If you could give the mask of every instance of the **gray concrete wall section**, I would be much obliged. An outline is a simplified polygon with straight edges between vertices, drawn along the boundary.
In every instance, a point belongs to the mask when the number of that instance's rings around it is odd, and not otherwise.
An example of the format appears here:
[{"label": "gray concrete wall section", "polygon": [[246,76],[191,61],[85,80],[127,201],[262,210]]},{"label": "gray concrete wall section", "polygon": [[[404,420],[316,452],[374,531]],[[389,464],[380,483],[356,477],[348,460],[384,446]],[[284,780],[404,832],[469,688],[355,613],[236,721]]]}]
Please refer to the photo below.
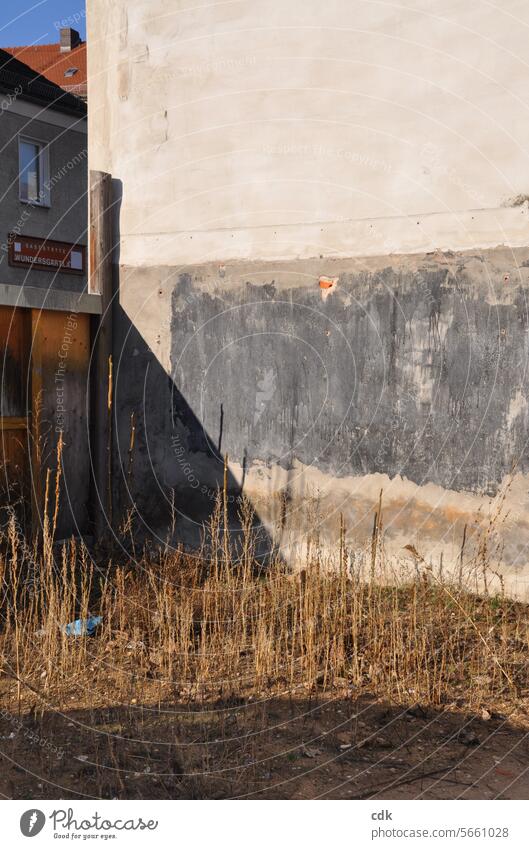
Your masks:
[{"label": "gray concrete wall section", "polygon": [[[206,265],[185,269],[121,269],[128,291],[142,292],[145,302],[170,290],[171,379],[159,365],[158,356],[138,333],[138,321],[122,311],[116,340],[116,385],[122,466],[126,469],[130,413],[136,412],[138,429],[133,492],[145,520],[158,530],[166,520],[171,488],[176,490],[182,529],[207,518],[222,474],[223,455],[229,456],[233,494],[245,489],[272,535],[282,498],[289,503],[289,548],[296,547],[315,521],[308,502],[316,508],[322,539],[335,540],[341,511],[347,518],[350,544],[361,547],[371,531],[375,501],[383,487],[387,539],[396,557],[404,544],[415,543],[430,558],[458,556],[465,525],[477,533],[489,500],[507,498],[511,514],[501,532],[516,524],[516,535],[506,534],[503,561],[511,579],[526,563],[529,532],[524,502],[529,460],[528,435],[529,249],[387,258]],[[321,275],[337,280],[331,289],[320,289]]]},{"label": "gray concrete wall section", "polygon": [[[8,233],[13,232],[70,243],[87,244],[87,150],[86,121],[77,119],[77,129],[74,119],[65,117],[63,126],[15,113],[16,104],[0,112],[0,134],[2,154],[2,166],[0,173],[0,283],[23,285],[81,292],[86,289],[87,276],[45,270],[16,268],[8,265],[7,246]],[[18,134],[49,143],[50,207],[25,204],[19,200],[18,159]],[[61,113],[51,113],[61,118]]]},{"label": "gray concrete wall section", "polygon": [[[494,493],[516,454],[524,465],[524,444],[527,437],[527,362],[529,318],[521,279],[507,295],[504,279],[488,280],[485,260],[464,257],[458,266],[425,261],[418,269],[386,267],[374,273],[359,269],[357,262],[309,262],[271,267],[257,265],[241,275],[236,265],[221,277],[198,268],[181,274],[173,293],[172,346],[173,379],[210,434],[218,434],[221,405],[224,411],[223,448],[235,462],[259,460],[288,467],[294,459],[336,475],[386,472],[392,476],[400,474],[419,484],[429,480],[448,488]],[[322,270],[331,270],[338,280],[332,290],[321,290],[317,281]],[[529,283],[529,269],[515,275]],[[517,402],[520,408],[517,415],[509,412]]]}]

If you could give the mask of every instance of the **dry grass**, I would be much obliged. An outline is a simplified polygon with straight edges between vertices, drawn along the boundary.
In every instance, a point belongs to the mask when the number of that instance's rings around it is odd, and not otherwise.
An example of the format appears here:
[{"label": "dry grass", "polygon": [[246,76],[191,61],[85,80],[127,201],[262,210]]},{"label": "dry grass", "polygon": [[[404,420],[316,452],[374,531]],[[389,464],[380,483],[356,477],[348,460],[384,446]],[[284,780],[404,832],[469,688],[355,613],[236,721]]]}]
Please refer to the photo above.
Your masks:
[{"label": "dry grass", "polygon": [[[277,555],[264,569],[256,564],[251,508],[241,501],[242,541],[234,552],[223,531],[221,493],[209,527],[207,546],[195,554],[168,547],[154,554],[144,552],[125,562],[96,566],[86,546],[73,540],[57,549],[51,544],[57,512],[45,523],[43,547],[29,546],[18,532],[14,513],[0,542],[3,625],[0,641],[4,672],[19,681],[48,697],[88,683],[94,700],[112,684],[114,702],[127,701],[145,685],[151,693],[155,680],[159,699],[185,694],[192,698],[306,692],[344,686],[370,690],[399,703],[415,701],[436,706],[463,697],[470,707],[499,696],[517,699],[526,691],[529,633],[527,606],[498,595],[479,597],[458,584],[437,578],[417,553],[412,578],[394,587],[377,581],[377,562],[371,562],[369,580],[364,580],[365,565],[345,551],[343,534],[337,542],[336,558],[324,562],[317,546],[308,546],[306,567],[293,574]],[[60,626],[91,613],[103,616],[96,638],[67,638]]]},{"label": "dry grass", "polygon": [[[527,691],[528,607],[498,594],[480,596],[465,589],[463,581],[438,578],[414,549],[409,548],[415,562],[408,579],[395,586],[378,579],[383,563],[383,531],[377,520],[365,556],[354,555],[346,546],[343,522],[334,555],[324,557],[316,543],[306,545],[306,566],[293,574],[277,554],[264,568],[258,564],[251,506],[240,500],[241,539],[232,545],[224,530],[226,499],[221,491],[200,551],[191,553],[168,545],[156,551],[138,551],[132,537],[132,519],[123,527],[135,556],[95,561],[87,547],[75,540],[54,546],[58,487],[48,512],[41,544],[26,542],[12,510],[0,540],[2,700],[12,714],[42,717],[68,709],[104,710],[117,707],[177,705],[192,708],[205,736],[224,733],[217,723],[212,730],[210,710],[275,701],[370,694],[390,705],[438,708],[450,704],[471,712],[498,705],[522,708]],[[102,623],[94,637],[68,638],[62,625],[91,614],[101,615]],[[257,728],[270,722],[265,711],[255,711],[252,721]],[[231,763],[228,751],[215,751],[215,766]],[[212,754],[208,748],[197,774],[209,772]],[[183,795],[202,795],[188,783],[181,785]],[[195,730],[188,713],[185,734]],[[117,756],[110,742],[106,760]],[[118,785],[107,792],[130,793]],[[179,755],[177,773],[186,775]],[[246,743],[241,756],[248,759]]]}]

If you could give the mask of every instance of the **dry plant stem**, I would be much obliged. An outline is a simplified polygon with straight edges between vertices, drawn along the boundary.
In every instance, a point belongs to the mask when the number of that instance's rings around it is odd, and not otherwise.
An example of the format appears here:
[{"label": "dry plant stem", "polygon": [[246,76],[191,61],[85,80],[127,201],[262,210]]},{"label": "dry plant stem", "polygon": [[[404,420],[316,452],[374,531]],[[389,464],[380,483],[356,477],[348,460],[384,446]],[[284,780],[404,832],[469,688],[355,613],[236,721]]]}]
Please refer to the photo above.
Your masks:
[{"label": "dry plant stem", "polygon": [[60,484],[62,472],[63,435],[61,430],[60,432],[57,447],[57,467],[55,483],[55,500],[51,536],[51,542],[53,543],[55,536],[59,511],[60,495]]},{"label": "dry plant stem", "polygon": [[223,537],[224,545],[223,543],[225,565],[227,565],[230,559],[229,544],[228,506],[228,474],[229,470],[228,461],[228,454],[226,454],[224,458],[223,489]]},{"label": "dry plant stem", "polygon": [[133,410],[130,417],[130,432],[128,454],[128,467],[127,476],[129,487],[131,486],[133,477],[133,462],[135,439],[136,430],[135,421],[135,414]]},{"label": "dry plant stem", "polygon": [[19,584],[19,565],[17,539],[14,514],[12,513],[9,519],[8,530],[8,535],[11,552],[11,581],[13,589],[13,596],[15,639],[16,672],[17,674],[17,711],[20,716],[21,698],[20,675],[20,632],[18,604]]}]

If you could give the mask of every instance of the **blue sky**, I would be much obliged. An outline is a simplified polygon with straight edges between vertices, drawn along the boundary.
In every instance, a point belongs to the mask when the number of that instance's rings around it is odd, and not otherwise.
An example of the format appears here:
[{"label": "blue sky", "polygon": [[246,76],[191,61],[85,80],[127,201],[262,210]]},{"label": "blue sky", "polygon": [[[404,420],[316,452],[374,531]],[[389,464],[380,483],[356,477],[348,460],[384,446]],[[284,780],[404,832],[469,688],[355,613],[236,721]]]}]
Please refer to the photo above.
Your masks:
[{"label": "blue sky", "polygon": [[0,0],[0,46],[10,46],[57,42],[59,38],[59,30],[61,26],[69,26],[78,31],[84,40],[86,35],[85,4],[84,0]]}]

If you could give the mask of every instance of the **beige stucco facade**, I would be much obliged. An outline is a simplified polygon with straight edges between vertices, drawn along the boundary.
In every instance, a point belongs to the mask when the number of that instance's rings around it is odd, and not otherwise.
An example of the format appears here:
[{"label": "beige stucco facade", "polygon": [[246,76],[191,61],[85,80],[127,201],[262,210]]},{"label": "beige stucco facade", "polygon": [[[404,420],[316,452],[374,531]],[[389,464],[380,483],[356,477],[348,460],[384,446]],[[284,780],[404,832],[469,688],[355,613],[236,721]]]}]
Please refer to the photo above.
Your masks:
[{"label": "beige stucco facade", "polygon": [[[163,262],[178,261],[182,234],[197,231],[194,258],[221,251],[205,233],[230,230],[222,254],[255,257],[267,240],[267,233],[259,233],[256,246],[244,230],[290,225],[282,256],[296,255],[302,249],[292,236],[292,225],[342,222],[346,233],[352,221],[381,220],[389,241],[387,253],[400,251],[398,219],[402,222],[404,248],[489,246],[492,241],[521,243],[517,219],[502,208],[529,191],[526,134],[526,41],[529,13],[525,4],[511,0],[499,7],[418,1],[401,5],[335,0],[331,2],[224,2],[193,8],[183,2],[90,0],[88,11],[89,34],[91,166],[110,172],[125,183],[122,222],[125,262],[139,259],[135,241],[142,239],[142,250],[156,254],[160,237]],[[328,227],[329,238],[317,241],[318,249],[334,253],[342,228]],[[468,210],[495,210],[475,233]],[[419,216],[419,238],[409,235],[408,216]],[[440,215],[441,244],[437,244],[432,214]],[[358,238],[353,249],[363,256],[366,245]],[[164,244],[175,235],[173,257]]]}]

